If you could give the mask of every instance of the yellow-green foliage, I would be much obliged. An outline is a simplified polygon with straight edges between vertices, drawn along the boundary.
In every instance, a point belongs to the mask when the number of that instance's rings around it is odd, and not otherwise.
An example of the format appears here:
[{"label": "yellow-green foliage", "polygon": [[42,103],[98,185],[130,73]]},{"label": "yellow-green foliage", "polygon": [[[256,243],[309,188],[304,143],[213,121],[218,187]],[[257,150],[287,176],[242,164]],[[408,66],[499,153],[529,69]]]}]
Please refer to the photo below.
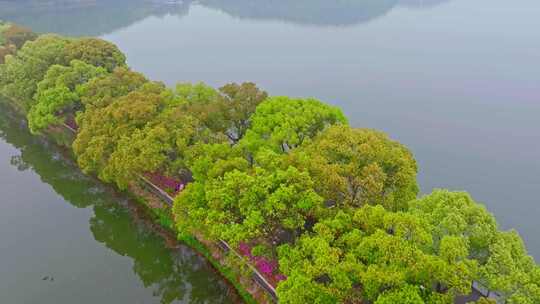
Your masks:
[{"label": "yellow-green foliage", "polygon": [[131,134],[137,130],[144,128],[145,125],[159,115],[162,108],[171,100],[167,95],[167,91],[163,85],[158,83],[147,83],[140,88],[132,92],[125,96],[120,97],[106,107],[93,110],[81,120],[81,128],[73,145],[74,152],[77,156],[78,163],[85,173],[96,173],[103,179],[107,181],[114,181],[108,172],[115,169],[109,167],[109,159],[116,148],[120,139]]},{"label": "yellow-green foliage", "polygon": [[399,143],[388,138],[386,134],[375,130],[351,128],[345,125],[337,125],[329,128],[320,134],[307,144],[293,153],[293,158],[296,163],[310,172],[316,182],[316,188],[319,193],[336,205],[344,207],[359,207],[366,204],[381,204],[387,209],[397,211],[406,209],[409,201],[416,198],[418,188],[416,180],[417,168],[416,162],[411,152],[404,146]]},{"label": "yellow-green foliage", "polygon": [[69,66],[54,65],[49,68],[43,80],[38,83],[38,88],[34,98],[35,102],[32,106],[28,114],[28,119],[30,130],[34,133],[38,133],[52,124],[58,124],[64,121],[63,114],[76,112],[83,109],[77,89],[91,79],[106,73],[105,69],[101,67],[97,67],[78,60],[73,60]]},{"label": "yellow-green foliage", "polygon": [[2,21],[0,21],[0,46],[4,46],[5,42],[5,38],[3,34],[5,30],[9,28],[9,24]]},{"label": "yellow-green foliage", "polygon": [[33,98],[37,90],[37,85],[44,77],[50,67],[54,65],[66,66],[74,59],[82,61],[88,64],[104,68],[111,72],[116,67],[120,67],[125,66],[125,58],[115,45],[102,40],[92,39],[76,39],[61,37],[57,35],[48,34],[40,36],[35,40],[26,42],[17,52],[15,56],[7,56],[5,64],[1,66],[0,71],[0,92],[18,103],[18,107],[28,111],[35,102]]},{"label": "yellow-green foliage", "polygon": [[28,29],[13,24],[0,21],[0,64],[3,64],[5,60],[5,56],[12,54],[15,54],[16,50],[22,47],[26,41],[37,39],[37,35],[32,32]]}]

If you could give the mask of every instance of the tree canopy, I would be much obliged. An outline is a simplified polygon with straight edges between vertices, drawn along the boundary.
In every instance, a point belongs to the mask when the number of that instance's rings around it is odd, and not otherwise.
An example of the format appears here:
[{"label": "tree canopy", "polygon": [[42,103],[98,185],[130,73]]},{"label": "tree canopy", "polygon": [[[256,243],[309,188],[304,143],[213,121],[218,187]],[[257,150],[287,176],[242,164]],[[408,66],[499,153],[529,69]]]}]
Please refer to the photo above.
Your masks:
[{"label": "tree canopy", "polygon": [[416,179],[417,167],[416,162],[408,149],[399,143],[389,139],[387,135],[378,131],[366,129],[355,129],[345,125],[334,125],[322,132],[304,147],[295,151],[293,157],[295,161],[310,172],[316,182],[316,190],[333,205],[353,207],[359,207],[365,204],[381,204],[390,210],[405,210],[409,201],[416,198],[418,191]]},{"label": "tree canopy", "polygon": [[38,35],[29,29],[15,24],[6,23],[0,26],[0,34],[1,38],[0,43],[2,45],[13,45],[16,49],[20,49],[27,41],[31,41],[37,39]]},{"label": "tree canopy", "polygon": [[285,153],[301,145],[305,141],[310,139],[329,126],[335,124],[346,124],[347,120],[341,111],[337,108],[323,103],[315,99],[293,99],[286,97],[272,97],[267,99],[259,105],[251,118],[251,126],[246,132],[245,138],[239,143],[252,153],[257,152],[260,148],[264,147]]},{"label": "tree canopy", "polygon": [[122,137],[130,135],[138,129],[142,129],[148,122],[156,117],[167,104],[170,100],[171,95],[161,83],[147,83],[138,89],[124,96],[120,97],[106,107],[97,109],[90,112],[82,118],[82,122],[81,127],[73,144],[73,149],[77,158],[79,165],[85,173],[98,173],[105,181],[112,181],[108,175],[102,175],[103,170],[107,167],[111,154],[114,152],[119,141]]},{"label": "tree canopy", "polygon": [[[290,279],[295,277],[310,278],[311,284],[323,290],[337,302],[346,302],[361,298],[373,301],[387,301],[399,294],[406,292],[410,297],[428,302],[436,298],[449,304],[455,295],[470,293],[470,284],[475,274],[476,265],[475,261],[467,259],[467,244],[458,239],[446,238],[442,249],[438,253],[431,250],[431,236],[424,220],[408,213],[387,211],[381,206],[364,205],[351,215],[341,211],[335,217],[324,220],[316,224],[313,233],[304,235],[294,246],[284,245],[278,249],[280,260],[280,268]],[[433,290],[429,289],[420,294],[401,289],[407,286],[435,286]],[[277,290],[286,297],[289,293],[288,286],[294,286],[294,282],[284,282]],[[298,297],[300,292],[296,290],[294,297]],[[291,300],[289,303],[300,303]]]},{"label": "tree canopy", "polygon": [[395,303],[397,298],[406,303],[452,303],[456,296],[470,293],[471,281],[480,281],[491,289],[499,292],[508,303],[534,303],[538,301],[539,268],[527,253],[520,237],[514,231],[506,232],[498,230],[495,220],[482,206],[472,200],[467,193],[439,190],[412,202],[410,210],[397,212],[387,211],[381,206],[363,205],[351,215],[340,210],[335,217],[324,220],[315,225],[312,233],[305,234],[292,246],[288,244],[279,248],[280,268],[289,279],[278,286],[279,300],[288,303],[301,303],[305,301],[349,302],[360,297],[379,303]]},{"label": "tree canopy", "polygon": [[526,250],[523,241],[515,231],[499,232],[495,238],[489,249],[489,256],[486,262],[481,269],[481,281],[483,282],[493,290],[497,291],[507,303],[518,304],[531,304],[540,302],[540,268]]},{"label": "tree canopy", "polygon": [[112,103],[116,98],[127,95],[129,93],[136,90],[149,81],[141,74],[122,67],[120,67],[115,69],[112,73],[100,75],[79,86],[77,90],[85,110],[82,114],[87,111],[89,112],[94,109],[105,107]]},{"label": "tree canopy", "polygon": [[43,78],[51,66],[56,65],[67,66],[72,60],[76,59],[95,66],[102,67],[110,71],[119,66],[125,66],[125,56],[112,44],[103,40],[94,38],[88,38],[72,39],[50,34],[39,36],[36,40],[26,42],[22,47],[15,55],[7,56],[5,60],[5,64],[1,65],[0,72],[0,79],[1,93],[16,102],[19,108],[26,112],[29,110],[33,103],[33,97],[37,89],[37,85]]},{"label": "tree canopy", "polygon": [[202,125],[200,121],[177,106],[169,106],[152,121],[148,122],[142,129],[137,129],[130,135],[124,136],[119,140],[117,148],[112,154],[107,175],[114,179],[120,188],[125,188],[128,182],[134,179],[138,175],[148,172],[160,172],[173,177],[187,176],[191,175],[187,162],[195,146],[206,143],[223,142],[224,138],[214,134]]},{"label": "tree canopy", "polygon": [[193,84],[185,83],[181,83],[176,86],[175,93],[178,99],[184,106],[185,110],[190,112],[192,116],[196,117],[208,128],[216,133],[221,133],[228,137],[231,142],[235,144],[243,137],[247,129],[250,127],[252,114],[254,113],[258,105],[267,98],[267,93],[261,90],[253,83],[230,83],[222,87],[217,90],[203,83]]},{"label": "tree canopy", "polygon": [[63,122],[64,118],[60,116],[66,112],[71,113],[75,113],[83,109],[78,92],[79,86],[84,84],[95,77],[106,74],[106,69],[94,66],[78,60],[73,60],[69,66],[54,65],[50,67],[45,76],[38,84],[37,92],[34,98],[35,102],[32,106],[28,115],[29,127],[32,132],[36,133],[52,124]]},{"label": "tree canopy", "polygon": [[[293,137],[311,138],[332,123],[346,122],[340,111],[315,100],[291,100],[291,105],[286,105],[290,100],[281,98],[261,100],[267,97],[252,84],[233,85],[223,87],[220,91],[228,97],[218,98],[218,102],[223,102],[222,98],[226,98],[230,113],[222,116],[225,127],[220,130],[235,130],[230,133],[225,132],[233,146],[209,145],[203,147],[197,158],[190,165],[195,181],[178,197],[176,211],[178,219],[184,218],[183,213],[194,214],[179,225],[186,229],[203,229],[211,239],[224,239],[234,244],[244,241],[256,241],[267,245],[281,242],[283,235],[290,234],[289,242],[305,230],[305,226],[322,212],[323,198],[316,193],[312,178],[309,173],[290,164],[280,149],[275,149],[276,138],[273,129],[261,130],[264,121],[274,116],[274,128],[278,133],[286,129],[297,132]],[[309,118],[302,122],[296,122],[296,128],[289,128],[285,125],[297,116]],[[252,153],[244,153],[245,149],[256,141],[258,146]],[[212,94],[186,94],[190,96],[208,96]],[[292,109],[297,105],[301,105],[294,112],[286,111]],[[235,137],[243,133],[247,134],[243,138]],[[198,113],[201,109],[196,106],[194,113]],[[254,112],[250,118],[246,118],[250,112]],[[278,121],[279,115],[283,118],[282,122]],[[280,104],[286,109],[279,109]],[[298,140],[295,145],[302,144]],[[240,139],[236,146],[236,139]]]},{"label": "tree canopy", "polygon": [[[322,208],[322,199],[312,189],[312,183],[308,175],[299,171],[295,167],[290,167],[285,170],[270,170],[260,167],[244,172],[237,170],[228,171],[222,178],[213,179],[204,185],[204,196],[195,204],[199,206],[198,210],[188,209],[189,211],[201,213],[203,222],[212,224],[209,228],[209,236],[214,239],[223,239],[237,246],[241,242],[249,242],[258,239],[268,243],[279,242],[279,236],[286,231],[298,233],[303,230],[308,218],[315,216],[318,208]],[[188,199],[192,199],[192,194],[181,196],[179,204]],[[194,187],[194,191],[203,189]]]},{"label": "tree canopy", "polygon": [[237,143],[245,134],[251,125],[251,118],[258,105],[268,97],[267,93],[261,90],[253,83],[243,83],[241,84],[231,83],[224,86],[219,89],[220,95],[218,100],[225,123],[224,129],[226,134],[233,143]]},{"label": "tree canopy", "polygon": [[375,304],[393,304],[397,303],[406,304],[423,304],[425,303],[421,296],[420,297],[421,291],[418,286],[406,285],[404,287],[398,290],[385,292],[380,295],[375,302]]},{"label": "tree canopy", "polygon": [[118,67],[126,67],[126,59],[124,54],[120,51],[116,45],[104,40],[96,38],[81,38],[75,40],[68,44],[65,51],[66,51],[70,59],[76,59],[92,65],[105,68],[107,71],[111,72]]},{"label": "tree canopy", "polygon": [[33,101],[33,97],[37,89],[37,84],[42,80],[50,66],[57,64],[60,65],[67,65],[70,60],[65,50],[70,40],[56,35],[49,34],[40,36],[36,40],[27,42],[14,56],[7,56],[4,64],[0,66],[0,89],[3,95],[11,99],[16,104],[18,108],[24,111],[28,111]]},{"label": "tree canopy", "polygon": [[37,34],[34,33],[29,29],[19,26],[15,24],[7,23],[0,21],[0,64],[3,64],[5,56],[12,54],[15,54],[17,50],[23,46],[25,42],[34,40],[37,38]]},{"label": "tree canopy", "polygon": [[[207,144],[218,144],[226,141],[229,130],[240,124],[248,125],[250,113],[248,105],[260,102],[262,98],[266,98],[266,94],[250,83],[240,84],[229,84],[220,90],[216,90],[202,83],[194,84],[178,84],[174,91],[164,89],[163,94],[167,100],[166,104],[156,110],[155,116],[148,118],[138,127],[114,140],[116,145],[108,149],[110,158],[107,165],[98,170],[101,177],[108,181],[115,181],[119,187],[124,188],[139,174],[156,171],[175,177],[192,175],[188,164],[201,146]],[[83,128],[79,134],[80,140],[76,140],[76,153],[89,143],[83,143],[88,129],[95,130],[95,126],[86,126],[96,118],[100,125],[104,109],[117,102],[117,98],[144,85],[146,81],[142,75],[118,67],[113,73],[99,76],[80,86],[77,90],[81,97],[82,105],[88,109],[79,115],[77,121]],[[232,114],[224,115],[225,108]],[[125,107],[135,106],[126,102]],[[126,96],[126,100],[131,100],[132,96]],[[85,158],[81,154],[81,161]]]}]

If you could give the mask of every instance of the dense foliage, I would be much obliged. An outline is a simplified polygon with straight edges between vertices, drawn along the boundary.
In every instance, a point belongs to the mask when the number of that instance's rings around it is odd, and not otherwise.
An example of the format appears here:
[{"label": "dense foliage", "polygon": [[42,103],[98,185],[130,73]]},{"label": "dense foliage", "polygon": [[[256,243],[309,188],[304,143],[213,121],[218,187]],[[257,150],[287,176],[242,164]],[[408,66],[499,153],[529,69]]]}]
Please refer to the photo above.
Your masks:
[{"label": "dense foliage", "polygon": [[[340,109],[311,98],[270,97],[253,83],[228,84],[218,89],[202,84],[180,83],[174,89],[148,79],[125,66],[125,56],[113,45],[97,38],[71,39],[53,35],[36,35],[0,22],[0,45],[14,48],[0,67],[0,92],[11,99],[14,106],[27,114],[32,132],[47,132],[70,120],[76,133],[73,150],[82,170],[125,189],[140,177],[150,178],[176,196],[173,211],[177,227],[182,235],[192,234],[210,241],[226,241],[277,286],[279,301],[286,304],[321,303],[452,303],[457,296],[471,294],[471,283],[476,281],[499,293],[510,304],[540,304],[540,269],[528,254],[522,240],[515,231],[502,231],[493,216],[466,193],[439,190],[418,199],[417,164],[409,150],[380,131],[352,128]],[[477,303],[490,303],[487,298]]]},{"label": "dense foliage", "polygon": [[268,148],[277,152],[286,153],[308,141],[328,126],[334,124],[345,124],[347,121],[341,110],[323,103],[314,99],[294,99],[286,97],[273,97],[268,99],[263,103],[258,106],[252,118],[252,126],[246,131],[246,135],[240,144],[252,153],[256,153],[260,148]]},{"label": "dense foliage", "polygon": [[103,68],[94,66],[78,60],[72,60],[69,66],[55,65],[51,66],[42,80],[38,84],[37,91],[34,97],[35,103],[31,108],[28,114],[28,119],[30,130],[35,133],[53,124],[58,124],[62,122],[64,113],[76,113],[83,109],[78,91],[79,87],[95,77],[105,74],[106,70]]},{"label": "dense foliage", "polygon": [[38,36],[28,29],[17,25],[0,21],[0,64],[3,64],[5,56],[13,54],[24,45],[24,42],[34,40]]},{"label": "dense foliage", "polygon": [[150,82],[143,85],[138,89],[118,98],[106,107],[95,109],[85,115],[81,122],[81,128],[73,145],[74,152],[77,156],[79,165],[85,173],[96,173],[105,180],[112,181],[110,172],[115,170],[108,161],[115,151],[121,139],[144,127],[150,121],[156,118],[162,109],[168,105],[170,98],[163,84]]},{"label": "dense foliage", "polygon": [[99,75],[99,76],[91,79],[79,87],[77,91],[80,96],[84,111],[78,114],[83,116],[95,109],[98,109],[106,106],[112,103],[117,98],[125,95],[139,88],[148,81],[142,74],[130,70],[124,67],[119,67],[109,74]]},{"label": "dense foliage", "polygon": [[23,45],[21,49],[17,51],[16,56],[7,56],[4,63],[0,69],[0,79],[1,93],[15,102],[18,108],[28,112],[35,102],[34,97],[36,93],[38,84],[44,77],[49,69],[55,65],[67,66],[74,59],[93,65],[103,67],[110,70],[120,66],[125,66],[125,58],[115,45],[104,41],[97,43],[97,39],[73,39],[62,37],[55,35],[49,34],[40,36],[33,41],[29,41]]},{"label": "dense foliage", "polygon": [[23,110],[28,111],[33,101],[33,97],[37,89],[38,82],[42,80],[46,73],[49,67],[56,64],[61,65],[67,65],[69,61],[65,53],[65,48],[69,40],[65,38],[54,35],[43,35],[33,41],[27,43],[17,52],[16,56],[6,56],[5,63],[0,69],[1,80],[0,78],[1,93],[15,102],[18,107]]},{"label": "dense foliage", "polygon": [[390,140],[384,133],[365,129],[355,129],[342,125],[329,128],[321,133],[312,141],[294,153],[295,161],[309,172],[315,181],[317,191],[334,205],[343,208],[355,208],[367,204],[381,204],[387,209],[396,211],[406,209],[408,201],[416,198],[418,190],[416,179],[417,165],[410,151],[397,142]]}]

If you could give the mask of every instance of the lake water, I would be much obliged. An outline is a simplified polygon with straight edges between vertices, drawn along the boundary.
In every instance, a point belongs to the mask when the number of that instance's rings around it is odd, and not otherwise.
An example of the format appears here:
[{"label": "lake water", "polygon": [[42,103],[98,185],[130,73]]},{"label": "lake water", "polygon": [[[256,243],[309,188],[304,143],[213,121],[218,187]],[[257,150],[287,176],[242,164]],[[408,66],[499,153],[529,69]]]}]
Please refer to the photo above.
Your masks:
[{"label": "lake water", "polygon": [[540,70],[540,2],[536,0],[284,0],[212,0],[182,1],[104,0],[80,1],[0,1],[0,18],[24,24],[40,32],[57,32],[70,35],[96,35],[116,43],[127,55],[131,67],[172,86],[177,81],[203,81],[217,87],[231,81],[254,81],[274,95],[309,96],[340,106],[354,126],[381,129],[411,148],[420,166],[419,181],[424,194],[441,187],[468,191],[496,215],[503,228],[516,228],[524,238],[531,253],[540,261],[540,238],[537,233],[540,214]]},{"label": "lake water", "polygon": [[56,147],[29,134],[19,122],[8,117],[5,107],[0,107],[0,304],[115,303],[231,303],[234,296],[226,284],[203,259],[188,247],[172,243],[168,246],[163,238],[154,231],[149,229],[149,223],[131,203],[104,186],[80,173],[72,162],[65,159]]}]

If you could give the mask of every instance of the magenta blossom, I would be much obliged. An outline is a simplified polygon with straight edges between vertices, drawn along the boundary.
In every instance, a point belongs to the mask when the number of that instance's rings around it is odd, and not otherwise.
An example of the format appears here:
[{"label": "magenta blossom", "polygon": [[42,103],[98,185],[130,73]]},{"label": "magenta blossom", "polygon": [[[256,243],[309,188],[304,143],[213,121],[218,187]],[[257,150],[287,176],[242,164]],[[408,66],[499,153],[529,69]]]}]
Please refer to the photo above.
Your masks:
[{"label": "magenta blossom", "polygon": [[279,282],[282,281],[286,280],[288,278],[285,275],[281,274],[276,274],[274,277],[275,280]]},{"label": "magenta blossom", "polygon": [[251,260],[253,257],[251,253],[251,249],[249,245],[245,243],[240,243],[239,246],[239,250],[242,255],[250,258]]},{"label": "magenta blossom", "polygon": [[282,274],[278,273],[279,266],[277,261],[271,261],[264,257],[260,256],[253,256],[252,251],[252,247],[248,244],[244,242],[241,242],[238,247],[238,250],[241,255],[247,257],[249,260],[261,274],[262,274],[275,286],[281,281],[286,280],[286,276]]},{"label": "magenta blossom", "polygon": [[162,175],[158,173],[146,173],[145,176],[150,179],[150,181],[159,187],[173,194],[173,195],[177,195],[180,192],[185,188],[185,184],[181,181],[173,178]]}]

